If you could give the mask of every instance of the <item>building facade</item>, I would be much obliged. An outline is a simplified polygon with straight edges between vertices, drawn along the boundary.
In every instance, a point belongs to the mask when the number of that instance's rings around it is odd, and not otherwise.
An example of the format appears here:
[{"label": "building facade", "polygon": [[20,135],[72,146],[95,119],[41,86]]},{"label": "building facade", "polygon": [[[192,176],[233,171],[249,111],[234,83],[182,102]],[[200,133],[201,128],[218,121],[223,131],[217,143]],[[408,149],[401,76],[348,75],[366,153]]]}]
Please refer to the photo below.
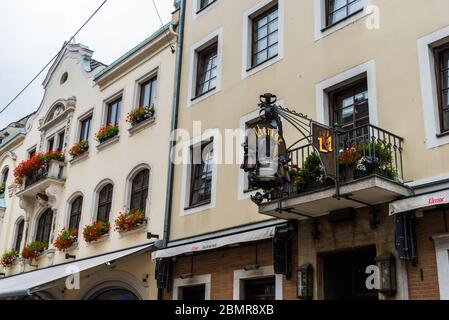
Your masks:
[{"label": "building facade", "polygon": [[158,237],[162,237],[167,173],[174,76],[176,33],[177,23],[175,19],[108,66],[92,59],[93,52],[83,45],[70,43],[65,46],[50,69],[43,84],[46,93],[37,112],[1,131],[3,136],[0,166],[3,180],[0,243],[3,256],[0,295],[4,297],[35,299],[135,299],[144,300],[157,298],[157,290],[154,280],[154,267],[150,254]]},{"label": "building facade", "polygon": [[[448,168],[443,159],[448,151],[445,131],[447,99],[447,45],[449,20],[441,13],[448,9],[446,1],[435,1],[431,5],[417,1],[409,2],[406,15],[400,15],[400,2],[315,0],[308,1],[268,0],[212,1],[187,0],[180,2],[184,19],[183,50],[180,80],[178,127],[189,132],[173,149],[186,161],[175,165],[168,248],[153,253],[160,266],[160,287],[165,289],[165,298],[232,299],[444,299],[447,285],[447,224],[445,184]],[[282,192],[261,192],[257,206],[249,199],[258,193],[249,184],[247,174],[240,168],[243,150],[239,145],[251,139],[251,131],[246,136],[226,136],[226,129],[255,129],[261,121],[259,96],[266,93],[275,94],[282,113],[283,133],[289,152],[288,170],[291,181]],[[332,148],[337,149],[339,194],[332,180],[325,179],[321,161]],[[315,122],[337,130],[332,136],[337,142],[326,146],[329,136],[320,136],[323,149],[313,148],[311,124]],[[370,266],[381,273],[377,290],[366,286]],[[421,13],[431,11],[434,19],[424,19]],[[229,149],[240,150],[229,156]]]}]

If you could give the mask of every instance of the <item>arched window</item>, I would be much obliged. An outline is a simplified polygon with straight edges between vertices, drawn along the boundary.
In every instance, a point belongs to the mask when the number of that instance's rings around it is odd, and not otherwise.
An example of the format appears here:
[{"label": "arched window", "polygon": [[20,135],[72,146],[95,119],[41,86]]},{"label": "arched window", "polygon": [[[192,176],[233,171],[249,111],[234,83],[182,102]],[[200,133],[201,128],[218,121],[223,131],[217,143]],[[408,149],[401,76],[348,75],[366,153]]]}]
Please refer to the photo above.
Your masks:
[{"label": "arched window", "polygon": [[109,221],[112,202],[113,189],[113,185],[111,184],[107,184],[100,190],[99,195],[97,218],[98,221]]},{"label": "arched window", "polygon": [[36,241],[45,242],[49,243],[50,239],[51,230],[53,217],[53,212],[51,209],[47,209],[41,216],[38,221],[38,223],[36,235]]},{"label": "arched window", "polygon": [[139,209],[145,212],[147,199],[148,198],[149,178],[150,172],[148,169],[144,169],[137,174],[132,181],[131,192],[130,209]]},{"label": "arched window", "polygon": [[6,185],[6,183],[8,179],[9,172],[9,168],[7,167],[3,169],[1,175],[0,181],[0,185]]},{"label": "arched window", "polygon": [[70,210],[69,227],[71,229],[78,229],[80,223],[82,211],[83,198],[84,197],[80,196],[74,200],[72,201]]},{"label": "arched window", "polygon": [[17,225],[17,229],[16,236],[14,244],[14,248],[16,251],[20,251],[23,236],[24,228],[25,221],[22,219]]}]

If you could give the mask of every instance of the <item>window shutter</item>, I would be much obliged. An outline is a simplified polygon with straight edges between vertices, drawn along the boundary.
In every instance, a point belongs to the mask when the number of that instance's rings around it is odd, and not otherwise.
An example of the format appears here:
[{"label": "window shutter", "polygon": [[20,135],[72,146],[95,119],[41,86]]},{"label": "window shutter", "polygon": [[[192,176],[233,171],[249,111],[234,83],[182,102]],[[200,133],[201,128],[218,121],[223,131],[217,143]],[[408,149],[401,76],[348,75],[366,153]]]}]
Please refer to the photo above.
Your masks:
[{"label": "window shutter", "polygon": [[416,233],[416,222],[415,218],[413,214],[397,214],[396,217],[396,224],[395,237],[396,247],[400,260],[412,261],[413,264],[417,264],[418,260],[417,250]]}]

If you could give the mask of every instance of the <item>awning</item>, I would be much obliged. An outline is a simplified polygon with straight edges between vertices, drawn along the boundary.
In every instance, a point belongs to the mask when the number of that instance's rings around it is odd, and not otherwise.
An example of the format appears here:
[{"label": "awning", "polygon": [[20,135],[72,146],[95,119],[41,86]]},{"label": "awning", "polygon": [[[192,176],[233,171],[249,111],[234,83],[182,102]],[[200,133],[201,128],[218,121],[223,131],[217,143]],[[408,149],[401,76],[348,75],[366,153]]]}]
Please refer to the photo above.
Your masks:
[{"label": "awning", "polygon": [[157,251],[152,254],[153,259],[168,258],[178,256],[183,254],[199,252],[217,249],[220,248],[241,243],[245,243],[274,238],[276,226],[268,227],[241,233],[220,237],[199,242],[182,245]]},{"label": "awning", "polygon": [[438,205],[449,204],[449,190],[445,190],[443,191],[435,192],[403,199],[395,201],[390,203],[389,208],[390,215],[421,209],[430,208]]},{"label": "awning", "polygon": [[146,250],[153,246],[152,244],[145,245],[112,253],[100,256],[89,258],[47,268],[17,275],[2,279],[0,279],[0,297],[11,297],[22,296],[40,291],[38,287],[43,285],[72,275],[74,270],[81,272],[115,260],[129,256]]}]

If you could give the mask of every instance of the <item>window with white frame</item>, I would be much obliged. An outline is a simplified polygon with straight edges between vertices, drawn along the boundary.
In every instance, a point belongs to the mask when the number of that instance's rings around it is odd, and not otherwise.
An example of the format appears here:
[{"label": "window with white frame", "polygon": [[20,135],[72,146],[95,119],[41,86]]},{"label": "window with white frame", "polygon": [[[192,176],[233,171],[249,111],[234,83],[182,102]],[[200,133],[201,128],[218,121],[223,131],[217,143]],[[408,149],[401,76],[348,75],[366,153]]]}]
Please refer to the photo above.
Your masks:
[{"label": "window with white frame", "polygon": [[212,130],[184,144],[183,149],[183,175],[181,204],[182,208],[181,215],[188,215],[196,213],[215,207],[216,203],[217,174],[218,142],[218,130]]},{"label": "window with white frame", "polygon": [[197,12],[199,12],[205,9],[211,5],[218,0],[197,0],[198,4],[197,8]]},{"label": "window with white frame", "polygon": [[173,300],[202,301],[211,299],[211,274],[206,275],[194,276],[190,278],[182,279],[183,278],[174,279],[173,284]]},{"label": "window with white frame", "polygon": [[372,13],[369,9],[372,3],[372,0],[314,0],[315,22],[315,41],[330,34]]},{"label": "window with white frame", "polygon": [[449,75],[449,25],[417,40],[421,86],[421,90],[427,149],[435,148],[449,143]]},{"label": "window with white frame", "polygon": [[243,40],[243,61],[242,78],[257,72],[274,63],[282,59],[283,51],[283,0],[262,0],[255,7],[251,8],[245,12],[243,17],[244,21]]},{"label": "window with white frame", "polygon": [[90,137],[90,133],[92,124],[92,114],[90,114],[85,117],[81,119],[80,120],[80,125],[79,123],[80,128],[78,140],[78,142],[87,141],[89,141]]},{"label": "window with white frame", "polygon": [[203,100],[219,91],[221,88],[221,67],[222,47],[223,29],[219,29],[206,37],[191,47],[190,70],[190,75],[191,83],[188,98],[188,106]]}]

